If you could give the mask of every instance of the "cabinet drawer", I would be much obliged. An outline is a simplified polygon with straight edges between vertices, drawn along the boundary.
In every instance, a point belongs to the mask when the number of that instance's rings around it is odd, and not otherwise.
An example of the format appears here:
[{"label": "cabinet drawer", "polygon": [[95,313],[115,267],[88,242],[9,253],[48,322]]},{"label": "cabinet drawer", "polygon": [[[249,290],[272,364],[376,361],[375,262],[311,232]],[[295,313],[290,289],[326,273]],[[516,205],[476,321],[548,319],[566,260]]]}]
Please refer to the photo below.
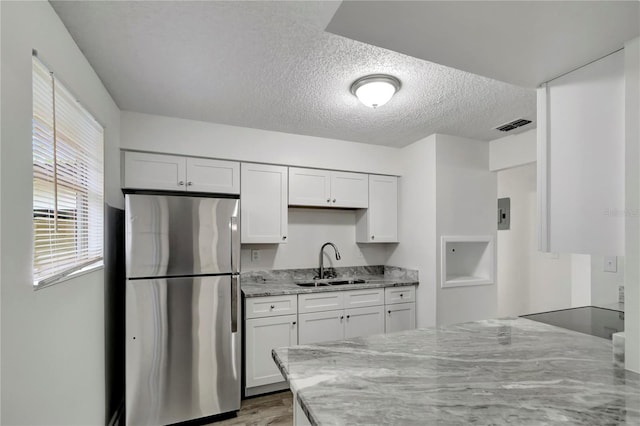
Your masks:
[{"label": "cabinet drawer", "polygon": [[415,286],[404,286],[402,287],[389,287],[385,289],[385,303],[390,304],[411,302],[415,302]]},{"label": "cabinet drawer", "polygon": [[326,311],[335,310],[344,308],[344,292],[319,292],[321,293],[300,294],[298,297],[299,312],[304,313]]},{"label": "cabinet drawer", "polygon": [[384,289],[380,288],[374,288],[372,289],[367,289],[346,291],[344,295],[344,304],[345,308],[352,308],[384,305],[385,301]]},{"label": "cabinet drawer", "polygon": [[246,299],[245,306],[246,310],[245,314],[247,319],[292,314],[297,314],[297,299],[296,295],[284,295],[282,296],[274,296],[250,298]]}]

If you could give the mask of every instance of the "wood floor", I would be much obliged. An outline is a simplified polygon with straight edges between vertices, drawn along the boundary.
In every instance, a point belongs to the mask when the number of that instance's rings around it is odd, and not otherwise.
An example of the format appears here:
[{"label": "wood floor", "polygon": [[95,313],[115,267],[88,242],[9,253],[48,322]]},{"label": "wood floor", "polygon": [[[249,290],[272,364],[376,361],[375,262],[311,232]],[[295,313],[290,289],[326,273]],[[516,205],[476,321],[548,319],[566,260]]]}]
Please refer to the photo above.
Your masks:
[{"label": "wood floor", "polygon": [[210,426],[293,426],[292,392],[288,391],[284,391],[262,396],[243,400],[239,411],[237,417],[213,423]]}]

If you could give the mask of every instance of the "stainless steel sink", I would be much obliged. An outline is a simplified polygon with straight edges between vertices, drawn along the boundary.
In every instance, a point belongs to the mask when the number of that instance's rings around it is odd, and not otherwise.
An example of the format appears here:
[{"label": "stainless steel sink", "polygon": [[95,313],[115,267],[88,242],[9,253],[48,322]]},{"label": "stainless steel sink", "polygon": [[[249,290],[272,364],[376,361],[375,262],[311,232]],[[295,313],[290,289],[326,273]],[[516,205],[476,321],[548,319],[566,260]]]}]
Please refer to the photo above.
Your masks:
[{"label": "stainless steel sink", "polygon": [[362,279],[325,279],[321,280],[315,280],[301,281],[295,282],[296,285],[306,287],[331,286],[340,285],[357,284],[366,283],[366,280]]},{"label": "stainless steel sink", "polygon": [[306,287],[313,287],[326,286],[327,286],[331,285],[325,282],[311,281],[303,281],[301,282],[295,282],[296,285]]}]

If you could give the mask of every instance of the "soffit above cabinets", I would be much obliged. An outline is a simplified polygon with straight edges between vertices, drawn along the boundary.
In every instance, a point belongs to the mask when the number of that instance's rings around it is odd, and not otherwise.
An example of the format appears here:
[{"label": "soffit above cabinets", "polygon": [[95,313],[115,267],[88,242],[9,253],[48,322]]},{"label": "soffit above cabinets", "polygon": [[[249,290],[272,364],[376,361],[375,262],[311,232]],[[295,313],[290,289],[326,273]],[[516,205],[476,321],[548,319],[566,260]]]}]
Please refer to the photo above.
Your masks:
[{"label": "soffit above cabinets", "polygon": [[327,28],[329,32],[426,60],[524,87],[534,88],[539,84],[595,60],[623,47],[624,43],[640,36],[640,2],[636,1],[349,1],[342,3]]},{"label": "soffit above cabinets", "polygon": [[[217,1],[124,1],[51,1],[52,6],[120,108],[129,111],[372,144],[401,147],[435,133],[449,134],[480,140],[491,140],[503,136],[494,127],[519,117],[535,119],[535,95],[534,91],[454,69],[326,32],[325,28],[340,3],[328,1],[257,2]],[[402,80],[402,88],[389,103],[375,110],[365,107],[350,92],[350,85],[361,76],[377,73],[390,74]]]}]

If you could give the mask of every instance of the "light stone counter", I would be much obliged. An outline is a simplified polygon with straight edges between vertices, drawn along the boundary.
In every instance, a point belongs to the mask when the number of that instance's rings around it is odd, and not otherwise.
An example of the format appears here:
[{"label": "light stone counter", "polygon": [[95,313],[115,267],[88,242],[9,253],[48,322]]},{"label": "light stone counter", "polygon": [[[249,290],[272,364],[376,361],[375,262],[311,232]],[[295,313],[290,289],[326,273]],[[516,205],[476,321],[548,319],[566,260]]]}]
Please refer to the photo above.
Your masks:
[{"label": "light stone counter", "polygon": [[283,375],[287,378],[300,406],[311,423],[317,425],[391,424],[396,425],[501,425],[505,424],[526,425],[570,424],[577,425],[640,425],[640,375],[613,366],[611,353],[612,347],[610,341],[537,322],[519,318],[472,322],[440,328],[429,328],[329,343],[274,349],[273,356]]},{"label": "light stone counter", "polygon": [[356,267],[334,268],[340,278],[365,279],[367,283],[350,284],[330,286],[304,287],[296,285],[296,281],[312,280],[316,269],[297,269],[266,271],[258,271],[242,274],[241,279],[242,292],[246,298],[295,294],[353,290],[371,288],[419,285],[417,271],[385,266],[372,266],[370,267]]}]

